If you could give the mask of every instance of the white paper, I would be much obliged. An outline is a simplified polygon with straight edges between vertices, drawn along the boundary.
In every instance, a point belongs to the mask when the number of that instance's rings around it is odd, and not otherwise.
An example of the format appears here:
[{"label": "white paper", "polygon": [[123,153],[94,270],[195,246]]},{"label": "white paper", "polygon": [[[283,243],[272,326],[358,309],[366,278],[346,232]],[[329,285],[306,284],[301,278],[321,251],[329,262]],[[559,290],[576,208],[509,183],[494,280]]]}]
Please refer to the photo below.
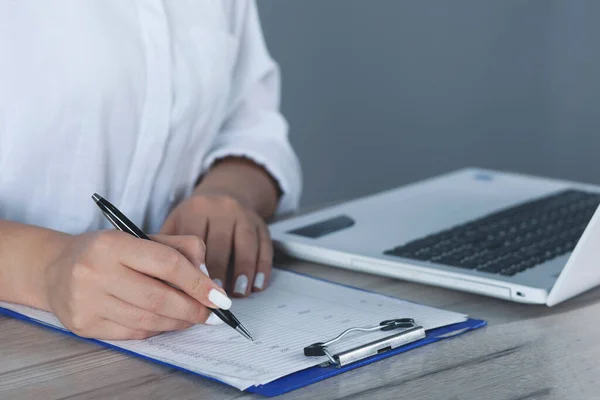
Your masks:
[{"label": "white paper", "polygon": [[[303,369],[319,364],[328,359],[305,357],[302,349],[312,343],[328,341],[350,327],[378,325],[383,320],[397,318],[412,318],[426,330],[465,321],[467,316],[338,285],[274,268],[268,290],[254,294],[245,299],[234,299],[231,310],[254,337],[254,342],[248,341],[227,325],[212,326],[198,325],[185,331],[165,333],[145,340],[117,341],[106,341],[113,345],[220,380],[242,390],[253,385],[264,384]],[[27,307],[0,302],[0,307],[7,308],[44,323],[65,329],[53,314]],[[380,331],[376,333],[358,333],[350,336],[333,349],[335,353],[391,334]]]}]

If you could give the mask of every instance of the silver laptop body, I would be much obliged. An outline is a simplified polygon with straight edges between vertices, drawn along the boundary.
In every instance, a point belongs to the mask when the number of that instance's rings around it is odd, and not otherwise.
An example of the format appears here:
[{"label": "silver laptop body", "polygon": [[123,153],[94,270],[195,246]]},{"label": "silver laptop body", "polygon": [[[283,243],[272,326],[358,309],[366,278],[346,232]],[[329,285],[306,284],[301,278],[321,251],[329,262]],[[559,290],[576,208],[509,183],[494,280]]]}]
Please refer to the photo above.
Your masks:
[{"label": "silver laptop body", "polygon": [[[275,245],[286,253],[298,258],[358,271],[486,295],[522,303],[554,305],[600,284],[600,213],[594,204],[590,215],[569,251],[514,273],[514,267],[494,272],[484,271],[482,254],[456,253],[459,244],[450,244],[443,254],[428,260],[402,256],[404,248],[411,254],[415,245],[427,242],[427,237],[437,241],[434,248],[442,248],[440,232],[455,232],[460,226],[478,227],[468,222],[484,220],[488,216],[566,191],[585,192],[591,199],[586,204],[593,203],[595,195],[600,194],[600,186],[473,168],[469,168],[278,222],[271,225],[270,229]],[[464,259],[460,263],[468,263],[469,258],[483,263],[474,267],[456,266],[447,261],[454,252]],[[565,236],[572,221],[568,218],[557,223],[565,225]],[[505,256],[512,260],[522,256],[523,249],[519,254]],[[499,265],[503,256],[490,261]],[[416,254],[422,256],[420,252],[429,248],[417,248]],[[569,212],[568,204],[564,209]]]}]

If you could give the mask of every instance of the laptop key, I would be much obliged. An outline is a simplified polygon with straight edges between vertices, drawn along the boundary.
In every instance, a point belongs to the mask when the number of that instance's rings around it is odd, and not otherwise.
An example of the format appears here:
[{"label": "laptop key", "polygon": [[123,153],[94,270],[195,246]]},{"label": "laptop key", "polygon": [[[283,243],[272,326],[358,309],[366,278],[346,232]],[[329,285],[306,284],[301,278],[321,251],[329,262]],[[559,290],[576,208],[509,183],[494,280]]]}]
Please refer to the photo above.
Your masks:
[{"label": "laptop key", "polygon": [[416,253],[411,256],[407,258],[410,258],[422,261],[429,261],[432,257],[432,255],[428,253]]},{"label": "laptop key", "polygon": [[513,276],[518,272],[520,272],[517,269],[513,268],[509,268],[507,269],[501,270],[499,273],[504,276]]},{"label": "laptop key", "polygon": [[461,268],[470,269],[474,269],[480,266],[480,263],[473,259],[464,259],[453,265],[452,266]]},{"label": "laptop key", "polygon": [[406,250],[399,248],[398,249],[394,249],[390,250],[384,252],[384,254],[394,256],[407,258],[411,258],[415,255],[413,251]]},{"label": "laptop key", "polygon": [[495,262],[497,263],[492,263],[482,268],[478,268],[477,270],[483,272],[493,273],[497,273],[506,268],[508,266],[502,262]]}]

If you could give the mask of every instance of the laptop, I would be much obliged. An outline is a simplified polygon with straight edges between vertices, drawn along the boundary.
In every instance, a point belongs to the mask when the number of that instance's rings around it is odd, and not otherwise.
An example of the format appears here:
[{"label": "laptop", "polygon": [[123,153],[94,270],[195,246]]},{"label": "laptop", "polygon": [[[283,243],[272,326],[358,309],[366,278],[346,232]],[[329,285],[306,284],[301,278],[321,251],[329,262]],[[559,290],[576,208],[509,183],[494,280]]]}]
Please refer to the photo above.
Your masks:
[{"label": "laptop", "polygon": [[600,283],[600,186],[475,168],[467,168],[405,186],[277,222],[269,227],[276,247],[292,257],[353,270],[485,295],[521,303],[555,305],[592,288]]}]

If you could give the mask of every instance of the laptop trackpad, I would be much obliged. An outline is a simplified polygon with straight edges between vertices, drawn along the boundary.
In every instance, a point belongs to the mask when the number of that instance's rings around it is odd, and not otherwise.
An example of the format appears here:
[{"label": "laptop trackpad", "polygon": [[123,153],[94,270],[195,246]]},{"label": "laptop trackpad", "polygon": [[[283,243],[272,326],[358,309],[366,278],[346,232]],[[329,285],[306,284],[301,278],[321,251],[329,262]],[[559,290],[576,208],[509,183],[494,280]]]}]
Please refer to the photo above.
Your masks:
[{"label": "laptop trackpad", "polygon": [[288,233],[315,239],[350,227],[354,225],[355,221],[347,215],[341,215],[336,217],[330,218],[323,221],[300,227],[287,232]]}]

